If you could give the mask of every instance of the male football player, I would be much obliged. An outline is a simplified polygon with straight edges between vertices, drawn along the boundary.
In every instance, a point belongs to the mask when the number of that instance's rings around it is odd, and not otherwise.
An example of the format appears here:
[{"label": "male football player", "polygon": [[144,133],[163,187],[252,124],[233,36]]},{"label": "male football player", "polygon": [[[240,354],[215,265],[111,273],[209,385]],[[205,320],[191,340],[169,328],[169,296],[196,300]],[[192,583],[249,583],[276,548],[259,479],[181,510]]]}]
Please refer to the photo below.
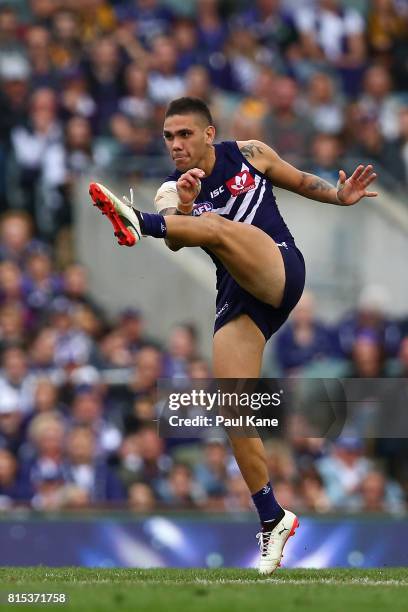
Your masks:
[{"label": "male football player", "polygon": [[[278,210],[273,190],[275,185],[316,201],[342,206],[353,205],[363,198],[377,196],[367,188],[377,178],[371,166],[359,166],[349,179],[341,169],[336,187],[316,176],[302,172],[280,158],[274,150],[257,140],[214,144],[215,130],[209,109],[200,99],[180,98],[170,103],[165,116],[163,135],[176,169],[159,188],[155,200],[157,214],[142,213],[117,197],[101,184],[91,183],[90,194],[94,203],[110,219],[120,245],[133,246],[145,236],[165,239],[169,249],[176,250],[185,247],[203,247],[211,256],[216,266],[217,276],[216,313],[213,344],[213,371],[216,378],[259,378],[265,343],[283,324],[302,295],[305,281],[305,265],[302,255]],[[261,439],[230,435],[231,444],[237,463],[250,491],[261,521],[262,530],[259,535],[261,553],[259,570],[263,574],[271,574],[280,564],[284,545],[298,525],[297,516],[280,506],[274,495],[267,471],[265,451]]]}]

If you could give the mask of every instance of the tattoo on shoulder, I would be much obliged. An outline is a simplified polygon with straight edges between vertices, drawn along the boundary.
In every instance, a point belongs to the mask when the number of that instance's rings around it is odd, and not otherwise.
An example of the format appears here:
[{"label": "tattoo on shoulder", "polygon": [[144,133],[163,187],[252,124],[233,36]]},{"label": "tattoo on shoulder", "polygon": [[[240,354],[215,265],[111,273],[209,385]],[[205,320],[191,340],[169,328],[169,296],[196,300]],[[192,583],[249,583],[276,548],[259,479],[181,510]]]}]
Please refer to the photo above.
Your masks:
[{"label": "tattoo on shoulder", "polygon": [[262,154],[264,153],[263,148],[253,142],[251,142],[239,148],[242,154],[245,158],[249,160],[254,158],[257,154]]}]

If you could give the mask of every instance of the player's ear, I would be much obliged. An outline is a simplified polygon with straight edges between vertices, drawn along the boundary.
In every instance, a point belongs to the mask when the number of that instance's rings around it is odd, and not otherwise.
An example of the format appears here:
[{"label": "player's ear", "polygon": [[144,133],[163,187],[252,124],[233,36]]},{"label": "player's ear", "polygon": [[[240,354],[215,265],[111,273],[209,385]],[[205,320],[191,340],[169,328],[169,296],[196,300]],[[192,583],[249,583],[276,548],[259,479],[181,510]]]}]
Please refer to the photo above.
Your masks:
[{"label": "player's ear", "polygon": [[207,144],[211,145],[213,142],[215,138],[215,133],[216,131],[214,126],[208,126],[206,129],[205,134],[206,132],[206,144]]}]

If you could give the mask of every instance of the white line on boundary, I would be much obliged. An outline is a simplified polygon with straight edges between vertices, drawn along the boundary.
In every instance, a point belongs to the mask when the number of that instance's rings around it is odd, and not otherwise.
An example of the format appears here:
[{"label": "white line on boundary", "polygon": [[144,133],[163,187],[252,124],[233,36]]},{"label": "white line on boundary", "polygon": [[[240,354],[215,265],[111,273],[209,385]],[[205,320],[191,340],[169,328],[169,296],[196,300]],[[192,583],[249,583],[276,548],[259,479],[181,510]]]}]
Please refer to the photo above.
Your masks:
[{"label": "white line on boundary", "polygon": [[[251,585],[271,584],[278,585],[314,585],[319,584],[323,585],[346,586],[398,586],[408,588],[408,582],[393,579],[387,580],[374,580],[367,578],[352,578],[348,580],[340,580],[332,578],[312,579],[303,579],[267,578],[251,580],[245,579],[223,579],[209,580],[197,578],[193,580],[161,580],[149,579],[138,580],[137,575],[134,580],[121,581],[117,583],[113,580],[107,579],[103,579],[94,581],[69,579],[68,581],[60,581],[54,584],[59,584],[63,583],[68,584],[90,585],[94,584],[131,585],[138,586],[163,585],[168,586],[175,585],[180,586],[184,585],[193,586],[201,585],[205,586],[218,585],[232,585],[236,584]],[[17,580],[14,584],[24,582]]]}]

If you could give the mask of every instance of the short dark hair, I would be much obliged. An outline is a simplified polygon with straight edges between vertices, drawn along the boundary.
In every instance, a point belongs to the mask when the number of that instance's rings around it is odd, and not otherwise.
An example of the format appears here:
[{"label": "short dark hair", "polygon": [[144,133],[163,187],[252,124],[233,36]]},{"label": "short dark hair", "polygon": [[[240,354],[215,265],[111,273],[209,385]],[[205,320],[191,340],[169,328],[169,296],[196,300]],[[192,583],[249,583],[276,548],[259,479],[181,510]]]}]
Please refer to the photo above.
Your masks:
[{"label": "short dark hair", "polygon": [[176,115],[198,114],[204,117],[209,125],[213,125],[213,121],[211,113],[206,103],[201,98],[187,97],[182,97],[172,101],[167,108],[165,118]]}]

